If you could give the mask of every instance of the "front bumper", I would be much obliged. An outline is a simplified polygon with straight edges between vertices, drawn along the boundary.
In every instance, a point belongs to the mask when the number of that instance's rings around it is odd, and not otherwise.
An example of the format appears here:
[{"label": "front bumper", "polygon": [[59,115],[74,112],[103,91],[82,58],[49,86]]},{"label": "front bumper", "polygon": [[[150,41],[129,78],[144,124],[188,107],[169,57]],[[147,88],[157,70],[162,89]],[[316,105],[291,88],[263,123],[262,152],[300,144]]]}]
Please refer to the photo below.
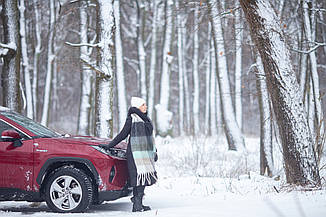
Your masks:
[{"label": "front bumper", "polygon": [[102,191],[97,194],[99,194],[98,197],[99,197],[98,200],[101,201],[111,201],[124,197],[131,195],[132,189],[133,188],[124,187],[124,188],[120,190]]}]

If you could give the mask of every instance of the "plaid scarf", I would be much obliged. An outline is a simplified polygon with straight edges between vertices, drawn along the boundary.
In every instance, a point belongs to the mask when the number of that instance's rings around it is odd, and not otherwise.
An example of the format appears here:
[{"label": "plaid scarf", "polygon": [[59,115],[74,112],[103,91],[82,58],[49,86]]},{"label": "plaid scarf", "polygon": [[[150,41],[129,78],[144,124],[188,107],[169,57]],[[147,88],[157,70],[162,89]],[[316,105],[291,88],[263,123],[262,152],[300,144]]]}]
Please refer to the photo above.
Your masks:
[{"label": "plaid scarf", "polygon": [[132,114],[132,123],[130,137],[130,141],[131,149],[134,160],[136,166],[137,174],[137,186],[150,185],[153,179],[157,181],[157,178],[154,163],[154,159],[156,148],[155,149],[154,139],[151,132],[147,129],[146,130],[146,125],[144,121],[136,114]]}]

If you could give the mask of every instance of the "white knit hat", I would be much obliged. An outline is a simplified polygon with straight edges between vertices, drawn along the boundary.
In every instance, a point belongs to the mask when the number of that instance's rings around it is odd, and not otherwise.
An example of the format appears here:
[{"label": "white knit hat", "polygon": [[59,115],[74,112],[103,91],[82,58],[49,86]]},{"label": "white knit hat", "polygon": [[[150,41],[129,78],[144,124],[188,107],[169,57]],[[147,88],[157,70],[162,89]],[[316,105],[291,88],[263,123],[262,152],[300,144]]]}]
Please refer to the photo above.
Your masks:
[{"label": "white knit hat", "polygon": [[138,108],[147,102],[143,99],[138,97],[132,97],[131,100],[131,106],[134,107]]}]

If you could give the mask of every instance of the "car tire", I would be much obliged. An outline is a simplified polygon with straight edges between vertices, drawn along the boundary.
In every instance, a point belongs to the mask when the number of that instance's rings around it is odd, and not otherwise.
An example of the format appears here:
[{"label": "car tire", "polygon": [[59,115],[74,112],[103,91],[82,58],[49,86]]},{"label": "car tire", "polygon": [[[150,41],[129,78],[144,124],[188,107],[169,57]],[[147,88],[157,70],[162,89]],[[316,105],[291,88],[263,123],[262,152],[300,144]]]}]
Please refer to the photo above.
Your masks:
[{"label": "car tire", "polygon": [[91,182],[89,177],[80,169],[66,166],[68,167],[62,167],[56,170],[52,173],[47,181],[45,189],[45,199],[47,204],[49,208],[56,212],[64,213],[73,212],[82,212],[89,208],[92,201],[93,195],[93,190]]}]

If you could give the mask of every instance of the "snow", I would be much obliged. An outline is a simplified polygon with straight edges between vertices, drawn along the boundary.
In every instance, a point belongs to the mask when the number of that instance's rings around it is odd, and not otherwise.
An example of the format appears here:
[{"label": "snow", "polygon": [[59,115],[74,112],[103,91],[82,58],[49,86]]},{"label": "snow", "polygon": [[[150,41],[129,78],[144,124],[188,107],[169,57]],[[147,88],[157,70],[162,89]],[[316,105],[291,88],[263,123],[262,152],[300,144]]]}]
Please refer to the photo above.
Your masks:
[{"label": "snow", "polygon": [[[154,185],[145,189],[144,205],[151,205],[152,210],[144,213],[131,213],[132,204],[129,197],[91,207],[86,213],[60,214],[51,212],[44,202],[39,206],[32,208],[32,203],[24,202],[0,202],[0,216],[12,217],[30,215],[34,217],[49,217],[68,216],[79,217],[84,216],[99,217],[108,216],[112,217],[143,216],[149,217],[153,216],[174,217],[186,216],[191,217],[230,217],[251,217],[255,216],[260,217],[296,217],[300,216],[309,217],[324,217],[326,213],[326,189],[311,191],[305,191],[285,185],[283,174],[279,181],[272,178],[263,177],[258,174],[259,168],[259,138],[246,138],[249,158],[247,160],[248,169],[246,173],[230,170],[229,164],[234,165],[234,157],[245,158],[240,154],[228,151],[226,141],[216,137],[182,138],[164,138],[158,137],[156,140],[159,157],[157,168],[160,180]],[[222,163],[221,159],[215,162],[215,169],[225,170],[225,176],[205,176],[195,175],[183,168],[176,168],[179,164],[173,160],[178,157],[182,158],[187,156],[187,152],[179,150],[189,150],[190,140],[193,144],[206,147],[205,157],[213,148],[217,149],[214,153],[217,158],[226,155],[230,156],[222,166],[217,165]],[[214,164],[206,166],[214,170]],[[238,164],[239,169],[245,164]],[[325,177],[326,172],[321,170]],[[173,151],[175,156],[171,155]]]},{"label": "snow", "polygon": [[165,108],[165,107],[160,104],[155,105],[155,106],[157,117],[156,116],[157,122],[157,129],[158,133],[162,136],[166,136],[172,128],[172,119],[173,115],[172,112],[166,109]]}]

